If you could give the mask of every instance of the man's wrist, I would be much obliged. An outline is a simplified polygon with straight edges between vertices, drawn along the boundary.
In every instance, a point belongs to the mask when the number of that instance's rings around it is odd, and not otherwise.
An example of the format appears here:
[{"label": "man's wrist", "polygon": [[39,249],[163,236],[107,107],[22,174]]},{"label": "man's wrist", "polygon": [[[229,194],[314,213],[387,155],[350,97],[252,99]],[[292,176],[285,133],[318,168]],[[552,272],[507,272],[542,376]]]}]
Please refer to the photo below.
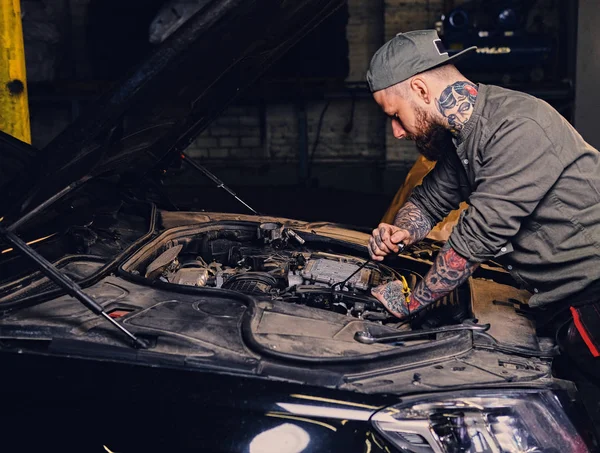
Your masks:
[{"label": "man's wrist", "polygon": [[410,295],[407,301],[407,306],[409,313],[413,313],[414,312],[419,311],[425,307],[428,303],[422,301],[415,297],[414,293]]},{"label": "man's wrist", "polygon": [[431,222],[416,205],[409,201],[398,211],[393,224],[397,227],[408,232],[410,239],[410,243],[416,242],[426,237],[429,232],[432,228]]}]

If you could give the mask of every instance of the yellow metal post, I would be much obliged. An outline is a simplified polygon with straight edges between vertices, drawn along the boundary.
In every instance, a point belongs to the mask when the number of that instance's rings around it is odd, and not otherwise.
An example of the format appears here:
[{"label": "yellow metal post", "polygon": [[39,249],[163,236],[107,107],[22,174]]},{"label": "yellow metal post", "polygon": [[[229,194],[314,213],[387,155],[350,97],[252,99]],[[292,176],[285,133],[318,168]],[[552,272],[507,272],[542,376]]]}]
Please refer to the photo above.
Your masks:
[{"label": "yellow metal post", "polygon": [[22,28],[20,0],[0,0],[0,129],[24,142],[31,143],[30,124],[26,80],[25,57]]}]

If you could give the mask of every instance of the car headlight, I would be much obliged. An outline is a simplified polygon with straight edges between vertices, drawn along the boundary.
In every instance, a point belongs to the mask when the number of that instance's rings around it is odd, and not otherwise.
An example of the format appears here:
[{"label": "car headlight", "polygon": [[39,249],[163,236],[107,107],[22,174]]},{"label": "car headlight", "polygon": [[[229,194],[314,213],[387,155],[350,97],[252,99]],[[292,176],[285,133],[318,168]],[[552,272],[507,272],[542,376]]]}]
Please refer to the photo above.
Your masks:
[{"label": "car headlight", "polygon": [[407,398],[400,404],[381,410],[372,417],[372,422],[379,433],[401,451],[418,453],[475,452],[532,452],[556,453],[588,452],[586,445],[570,421],[556,395],[552,391],[517,390],[513,391],[469,391]]}]

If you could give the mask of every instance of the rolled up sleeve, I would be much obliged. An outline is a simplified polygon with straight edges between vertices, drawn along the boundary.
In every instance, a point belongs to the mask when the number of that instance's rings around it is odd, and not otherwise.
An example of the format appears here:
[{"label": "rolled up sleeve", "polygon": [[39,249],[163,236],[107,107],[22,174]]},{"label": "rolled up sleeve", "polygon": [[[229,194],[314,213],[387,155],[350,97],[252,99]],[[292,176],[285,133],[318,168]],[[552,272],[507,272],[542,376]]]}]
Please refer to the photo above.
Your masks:
[{"label": "rolled up sleeve", "polygon": [[467,196],[465,185],[461,182],[467,179],[463,169],[459,167],[457,155],[448,155],[438,161],[433,169],[425,176],[421,185],[415,187],[408,200],[417,206],[421,211],[430,221],[433,227],[449,214],[452,210],[457,209],[461,202],[465,200]]},{"label": "rolled up sleeve", "polygon": [[520,118],[507,121],[487,134],[483,134],[479,147],[481,158],[481,165],[477,172],[474,189],[468,201],[469,207],[464,213],[449,238],[450,245],[462,256],[474,262],[481,262],[497,256],[513,236],[517,234],[524,219],[531,214],[565,169],[557,156],[558,152],[540,125],[532,119]]}]

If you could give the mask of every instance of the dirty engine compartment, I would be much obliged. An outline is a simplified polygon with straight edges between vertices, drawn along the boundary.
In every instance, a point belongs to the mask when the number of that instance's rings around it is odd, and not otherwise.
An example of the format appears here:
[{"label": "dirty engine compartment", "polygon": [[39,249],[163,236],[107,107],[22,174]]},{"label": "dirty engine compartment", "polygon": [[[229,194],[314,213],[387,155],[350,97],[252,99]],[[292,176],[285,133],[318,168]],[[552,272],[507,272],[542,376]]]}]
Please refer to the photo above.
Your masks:
[{"label": "dirty engine compartment", "polygon": [[[343,245],[304,239],[295,231],[274,222],[258,224],[222,224],[179,233],[164,234],[143,249],[123,266],[123,271],[144,279],[150,283],[219,288],[247,294],[259,300],[280,301],[322,309],[366,320],[388,323],[397,322],[370,293],[372,288],[396,279],[402,281],[407,292],[411,292],[423,275],[411,269],[371,262],[359,270],[365,259],[357,256],[356,250],[345,249]],[[462,288],[428,310],[436,310],[440,316],[428,317],[428,323],[458,323],[468,317],[468,289]]]},{"label": "dirty engine compartment", "polygon": [[[298,369],[312,363],[338,372],[316,376],[328,385],[339,385],[338,371],[344,374],[345,384],[355,389],[382,389],[383,382],[375,376],[392,366],[409,367],[392,380],[386,378],[384,388],[395,388],[414,379],[416,363],[429,362],[418,383],[435,388],[459,383],[534,378],[547,375],[553,344],[536,336],[535,326],[522,309],[528,294],[487,278],[476,277],[449,295],[407,320],[399,320],[388,313],[370,293],[372,287],[393,280],[403,280],[411,291],[429,268],[430,262],[416,258],[410,249],[402,256],[360,267],[368,257],[360,236],[353,243],[347,230],[333,229],[304,223],[213,220],[207,215],[199,222],[167,228],[126,258],[115,274],[105,276],[86,290],[104,309],[107,314],[148,343],[152,357],[163,353],[165,361],[184,359],[186,366],[234,366],[251,373],[262,372],[298,380]],[[111,354],[131,354],[131,348],[123,348],[123,338],[73,298],[67,295],[8,314],[0,326],[0,333],[19,347],[24,329],[29,329],[30,338],[51,338],[52,348],[70,348],[84,338],[86,347],[76,346],[79,353],[92,344],[111,347]],[[456,381],[440,371],[449,360],[457,371]],[[135,357],[143,361],[145,356],[136,352]],[[432,244],[420,243],[419,250]]]}]

